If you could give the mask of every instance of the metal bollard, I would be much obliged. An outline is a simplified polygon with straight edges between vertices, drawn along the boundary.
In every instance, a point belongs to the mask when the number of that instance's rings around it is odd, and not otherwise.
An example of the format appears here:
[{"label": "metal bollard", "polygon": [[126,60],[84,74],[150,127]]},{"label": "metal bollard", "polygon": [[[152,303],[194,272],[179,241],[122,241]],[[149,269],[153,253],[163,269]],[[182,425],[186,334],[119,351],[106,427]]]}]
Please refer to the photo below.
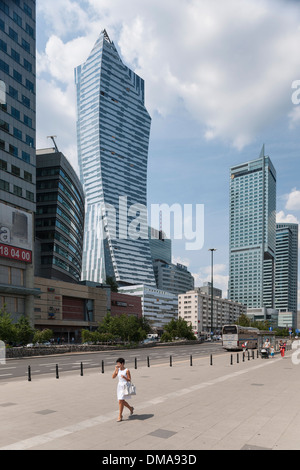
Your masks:
[{"label": "metal bollard", "polygon": [[252,350],[252,359],[254,359],[254,350]]},{"label": "metal bollard", "polygon": [[233,356],[231,353],[230,365],[233,365]]},{"label": "metal bollard", "polygon": [[243,352],[243,363],[245,360],[245,352]]},{"label": "metal bollard", "polygon": [[80,370],[80,375],[83,376],[83,364],[81,361]]},{"label": "metal bollard", "polygon": [[190,366],[193,366],[192,357],[192,355],[190,355]]},{"label": "metal bollard", "polygon": [[59,379],[59,373],[58,368],[58,364],[56,364],[56,379]]},{"label": "metal bollard", "polygon": [[239,362],[239,353],[237,353],[237,365]]},{"label": "metal bollard", "polygon": [[137,369],[137,358],[135,356],[135,369]]},{"label": "metal bollard", "polygon": [[28,369],[28,381],[31,381],[31,367],[29,364]]},{"label": "metal bollard", "polygon": [[172,356],[170,354],[170,367],[172,367]]},{"label": "metal bollard", "polygon": [[102,375],[104,372],[104,362],[102,359]]},{"label": "metal bollard", "polygon": [[150,359],[148,355],[147,358],[147,367],[150,367]]},{"label": "metal bollard", "polygon": [[211,353],[210,355],[210,364],[212,367],[213,363],[213,358]]}]

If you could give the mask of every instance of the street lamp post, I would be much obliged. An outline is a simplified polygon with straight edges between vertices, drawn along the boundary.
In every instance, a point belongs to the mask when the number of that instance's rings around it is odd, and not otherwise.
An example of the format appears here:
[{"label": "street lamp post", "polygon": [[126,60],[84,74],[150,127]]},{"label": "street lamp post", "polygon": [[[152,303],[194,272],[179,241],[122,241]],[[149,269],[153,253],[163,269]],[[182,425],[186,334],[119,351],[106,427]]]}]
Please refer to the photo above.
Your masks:
[{"label": "street lamp post", "polygon": [[213,338],[212,339],[213,334],[213,254],[216,249],[212,248],[207,251],[211,251],[211,341]]}]

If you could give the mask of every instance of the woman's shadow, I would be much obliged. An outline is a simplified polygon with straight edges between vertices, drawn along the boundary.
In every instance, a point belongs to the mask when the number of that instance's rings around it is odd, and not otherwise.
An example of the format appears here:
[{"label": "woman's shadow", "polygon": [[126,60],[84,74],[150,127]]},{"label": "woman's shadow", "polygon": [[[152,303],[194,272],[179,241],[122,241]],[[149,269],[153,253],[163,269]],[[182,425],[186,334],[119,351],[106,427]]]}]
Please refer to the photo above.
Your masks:
[{"label": "woman's shadow", "polygon": [[130,418],[127,419],[134,420],[146,420],[151,418],[155,415],[153,414],[134,414],[128,417]]}]

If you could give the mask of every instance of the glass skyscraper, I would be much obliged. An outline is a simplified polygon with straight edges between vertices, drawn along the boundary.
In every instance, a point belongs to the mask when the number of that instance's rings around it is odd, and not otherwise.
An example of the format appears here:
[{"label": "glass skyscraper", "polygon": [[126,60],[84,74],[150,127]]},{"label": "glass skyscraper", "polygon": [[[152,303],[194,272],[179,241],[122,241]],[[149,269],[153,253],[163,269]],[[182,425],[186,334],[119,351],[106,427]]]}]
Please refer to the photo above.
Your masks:
[{"label": "glass skyscraper", "polygon": [[276,275],[275,280],[275,307],[280,311],[292,312],[294,317],[294,323],[297,315],[298,275],[298,224],[290,223],[276,223],[276,267],[275,271]]},{"label": "glass skyscraper", "polygon": [[230,188],[230,261],[229,284],[229,299],[246,304],[249,308],[274,307],[276,235],[276,172],[270,158],[264,154],[264,145],[258,159],[232,167],[230,173],[231,177]]},{"label": "glass skyscraper", "polygon": [[[85,63],[75,68],[75,80],[77,88],[77,140],[80,177],[84,187],[86,199],[86,212],[82,278],[90,281],[105,282],[107,277],[113,277],[119,285],[142,284],[155,286],[155,282],[149,245],[146,204],[147,200],[147,161],[151,119],[144,105],[144,81],[123,63],[114,44],[104,29],[100,35]],[[139,228],[142,233],[138,236]]]}]

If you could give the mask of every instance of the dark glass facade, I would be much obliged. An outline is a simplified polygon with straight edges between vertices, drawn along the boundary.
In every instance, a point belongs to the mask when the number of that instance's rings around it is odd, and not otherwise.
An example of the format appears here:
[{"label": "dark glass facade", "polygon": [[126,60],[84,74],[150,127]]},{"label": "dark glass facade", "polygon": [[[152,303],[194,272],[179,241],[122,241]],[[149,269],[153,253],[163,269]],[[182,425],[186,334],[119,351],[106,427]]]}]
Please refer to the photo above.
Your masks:
[{"label": "dark glass facade", "polygon": [[36,184],[37,198],[36,224],[37,254],[36,274],[43,277],[72,282],[79,282],[81,278],[82,256],[84,225],[84,196],[81,183],[72,167],[64,155],[60,152],[48,151],[37,151],[37,180]]}]

